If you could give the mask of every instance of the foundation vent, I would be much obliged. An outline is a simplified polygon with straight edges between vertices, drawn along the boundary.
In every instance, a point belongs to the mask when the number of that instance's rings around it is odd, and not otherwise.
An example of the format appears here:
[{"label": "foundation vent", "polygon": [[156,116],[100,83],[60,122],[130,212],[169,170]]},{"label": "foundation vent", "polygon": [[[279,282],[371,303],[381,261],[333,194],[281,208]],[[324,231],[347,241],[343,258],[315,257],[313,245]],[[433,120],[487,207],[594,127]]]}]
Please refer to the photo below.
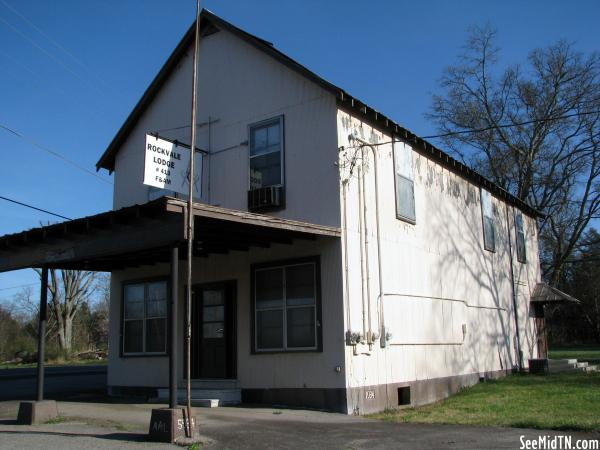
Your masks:
[{"label": "foundation vent", "polygon": [[411,399],[410,386],[406,386],[404,387],[399,387],[398,390],[398,406],[403,406],[410,405],[411,403]]}]

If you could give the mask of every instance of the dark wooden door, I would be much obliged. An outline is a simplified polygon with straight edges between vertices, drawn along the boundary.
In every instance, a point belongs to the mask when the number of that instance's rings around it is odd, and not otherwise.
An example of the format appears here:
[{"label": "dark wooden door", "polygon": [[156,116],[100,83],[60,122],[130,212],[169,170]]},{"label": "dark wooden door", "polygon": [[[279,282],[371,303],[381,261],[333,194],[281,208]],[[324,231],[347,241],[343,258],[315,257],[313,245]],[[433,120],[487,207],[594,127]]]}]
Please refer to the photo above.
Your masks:
[{"label": "dark wooden door", "polygon": [[224,282],[195,286],[192,305],[192,362],[191,369],[193,378],[235,378],[235,282]]}]

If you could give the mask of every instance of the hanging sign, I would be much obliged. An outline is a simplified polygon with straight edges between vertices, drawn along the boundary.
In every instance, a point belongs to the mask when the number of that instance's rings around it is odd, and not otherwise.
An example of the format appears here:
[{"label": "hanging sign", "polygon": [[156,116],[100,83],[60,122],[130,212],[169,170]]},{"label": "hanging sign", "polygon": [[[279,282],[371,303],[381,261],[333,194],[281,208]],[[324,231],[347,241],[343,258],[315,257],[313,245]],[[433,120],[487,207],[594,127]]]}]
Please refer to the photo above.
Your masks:
[{"label": "hanging sign", "polygon": [[[143,183],[150,186],[187,195],[189,194],[189,172],[190,148],[146,133],[144,178]],[[194,179],[193,184],[194,194],[194,198],[201,196],[202,154],[196,152],[194,168]]]}]

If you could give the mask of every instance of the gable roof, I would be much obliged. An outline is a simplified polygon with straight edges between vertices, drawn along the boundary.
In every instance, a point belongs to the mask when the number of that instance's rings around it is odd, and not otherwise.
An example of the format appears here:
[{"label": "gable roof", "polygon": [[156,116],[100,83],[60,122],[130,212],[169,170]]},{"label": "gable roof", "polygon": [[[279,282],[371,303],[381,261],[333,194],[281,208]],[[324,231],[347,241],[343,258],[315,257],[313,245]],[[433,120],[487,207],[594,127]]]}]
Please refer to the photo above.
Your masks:
[{"label": "gable roof", "polygon": [[[201,25],[201,33],[209,34],[220,29],[226,30],[300,74],[333,94],[336,98],[339,107],[351,112],[364,121],[410,144],[413,149],[433,160],[449,170],[484,188],[497,197],[516,207],[531,216],[540,218],[543,214],[451,156],[351,95],[341,88],[327,81],[275,48],[272,43],[244,31],[203,8],[200,15]],[[194,40],[195,22],[194,22],[149,86],[96,164],[97,171],[103,168],[111,172],[114,170],[116,154],[149,105],[172,73]]]}]

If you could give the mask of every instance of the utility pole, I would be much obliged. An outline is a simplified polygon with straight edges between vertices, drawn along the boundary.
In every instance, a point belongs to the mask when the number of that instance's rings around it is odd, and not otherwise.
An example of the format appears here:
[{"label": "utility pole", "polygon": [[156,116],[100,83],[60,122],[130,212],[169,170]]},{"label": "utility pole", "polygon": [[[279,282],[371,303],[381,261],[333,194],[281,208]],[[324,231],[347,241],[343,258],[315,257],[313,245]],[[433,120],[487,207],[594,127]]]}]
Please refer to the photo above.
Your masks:
[{"label": "utility pole", "polygon": [[187,212],[187,274],[186,307],[186,388],[187,416],[186,425],[188,437],[192,438],[191,393],[191,336],[192,332],[191,323],[192,295],[192,265],[193,251],[194,229],[193,199],[194,191],[194,170],[196,137],[197,89],[197,72],[199,49],[200,13],[200,0],[196,0],[195,43],[193,61],[192,109],[191,114],[191,135],[189,173],[189,194]]}]

